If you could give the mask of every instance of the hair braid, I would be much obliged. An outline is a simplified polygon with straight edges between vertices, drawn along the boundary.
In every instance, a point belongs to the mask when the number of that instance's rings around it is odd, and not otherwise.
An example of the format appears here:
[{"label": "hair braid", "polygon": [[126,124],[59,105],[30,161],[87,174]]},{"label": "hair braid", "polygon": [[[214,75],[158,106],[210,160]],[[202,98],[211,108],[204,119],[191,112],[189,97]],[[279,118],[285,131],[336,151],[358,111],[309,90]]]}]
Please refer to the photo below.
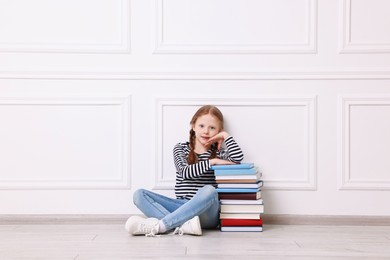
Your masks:
[{"label": "hair braid", "polygon": [[196,154],[194,150],[195,150],[195,132],[192,128],[190,131],[190,135],[189,139],[190,143],[190,151],[188,157],[188,162],[189,164],[193,164],[197,162],[198,160]]},{"label": "hair braid", "polygon": [[212,152],[210,156],[210,159],[216,158],[217,156],[217,144],[213,144],[211,147]]}]

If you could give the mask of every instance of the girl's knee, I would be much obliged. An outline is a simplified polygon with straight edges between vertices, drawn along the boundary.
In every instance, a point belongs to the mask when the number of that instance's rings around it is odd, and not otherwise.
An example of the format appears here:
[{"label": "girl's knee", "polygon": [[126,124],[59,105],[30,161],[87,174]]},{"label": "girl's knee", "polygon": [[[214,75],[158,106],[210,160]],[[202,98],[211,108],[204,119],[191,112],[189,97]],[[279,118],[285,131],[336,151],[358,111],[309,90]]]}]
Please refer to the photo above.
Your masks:
[{"label": "girl's knee", "polygon": [[139,205],[140,204],[142,199],[144,196],[145,190],[143,189],[140,189],[136,190],[133,194],[133,202],[135,205]]},{"label": "girl's knee", "polygon": [[215,188],[213,188],[215,187],[211,185],[207,185],[205,186],[204,187],[204,188],[208,194],[213,195],[217,195],[217,192]]},{"label": "girl's knee", "polygon": [[218,193],[215,188],[211,185],[207,185],[201,188],[203,196],[204,196],[208,198],[216,198],[218,197]]}]

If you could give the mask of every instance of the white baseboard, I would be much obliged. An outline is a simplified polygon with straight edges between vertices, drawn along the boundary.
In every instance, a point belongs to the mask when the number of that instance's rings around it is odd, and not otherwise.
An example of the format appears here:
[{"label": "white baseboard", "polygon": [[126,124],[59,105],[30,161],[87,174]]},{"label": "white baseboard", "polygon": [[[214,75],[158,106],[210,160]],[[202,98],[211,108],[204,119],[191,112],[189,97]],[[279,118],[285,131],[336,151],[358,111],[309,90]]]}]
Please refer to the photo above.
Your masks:
[{"label": "white baseboard", "polygon": [[269,214],[265,214],[263,218],[265,224],[269,224],[294,225],[340,225],[373,226],[390,226],[390,216],[368,216],[346,215],[291,215]]},{"label": "white baseboard", "polygon": [[[0,215],[0,225],[35,225],[78,224],[83,225],[94,224],[124,224],[127,219],[130,215],[116,214],[67,214],[27,215],[15,214],[13,215]],[[270,224],[275,225],[354,225],[358,226],[362,225],[367,226],[390,226],[390,216],[363,216],[329,215],[291,215],[269,214],[263,214],[264,225]]]},{"label": "white baseboard", "polygon": [[46,225],[65,224],[79,224],[83,225],[94,224],[123,224],[127,219],[130,215],[112,214],[48,214],[37,215],[21,214],[17,214],[11,215],[0,215],[0,225],[24,225],[22,224],[31,225]]}]

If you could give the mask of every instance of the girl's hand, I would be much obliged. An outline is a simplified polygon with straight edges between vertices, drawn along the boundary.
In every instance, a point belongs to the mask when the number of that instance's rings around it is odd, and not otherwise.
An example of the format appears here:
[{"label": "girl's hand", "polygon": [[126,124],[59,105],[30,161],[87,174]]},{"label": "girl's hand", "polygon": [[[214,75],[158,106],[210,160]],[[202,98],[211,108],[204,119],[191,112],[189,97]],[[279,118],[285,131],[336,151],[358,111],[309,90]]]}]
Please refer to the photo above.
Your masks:
[{"label": "girl's hand", "polygon": [[214,143],[218,143],[218,150],[220,150],[223,142],[229,135],[227,132],[223,131],[221,132],[220,132],[214,136],[210,138],[206,144],[206,145],[210,145]]},{"label": "girl's hand", "polygon": [[221,165],[232,164],[236,164],[236,163],[229,161],[221,159],[215,158],[211,159],[210,160],[210,165]]}]

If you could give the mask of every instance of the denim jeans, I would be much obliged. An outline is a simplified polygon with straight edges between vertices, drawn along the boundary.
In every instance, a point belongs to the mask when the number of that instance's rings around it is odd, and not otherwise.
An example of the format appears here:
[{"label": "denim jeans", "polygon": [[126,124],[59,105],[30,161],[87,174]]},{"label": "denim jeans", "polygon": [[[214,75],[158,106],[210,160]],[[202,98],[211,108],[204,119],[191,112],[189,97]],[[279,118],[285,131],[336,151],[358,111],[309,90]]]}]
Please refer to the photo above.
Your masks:
[{"label": "denim jeans", "polygon": [[153,217],[162,220],[168,231],[181,225],[195,216],[199,216],[202,229],[203,228],[216,228],[219,223],[219,206],[218,195],[214,187],[210,185],[206,185],[198,190],[198,191],[193,198],[189,200],[185,199],[175,199],[164,196],[144,189],[140,189],[135,192],[133,198],[134,204],[148,217]]}]

